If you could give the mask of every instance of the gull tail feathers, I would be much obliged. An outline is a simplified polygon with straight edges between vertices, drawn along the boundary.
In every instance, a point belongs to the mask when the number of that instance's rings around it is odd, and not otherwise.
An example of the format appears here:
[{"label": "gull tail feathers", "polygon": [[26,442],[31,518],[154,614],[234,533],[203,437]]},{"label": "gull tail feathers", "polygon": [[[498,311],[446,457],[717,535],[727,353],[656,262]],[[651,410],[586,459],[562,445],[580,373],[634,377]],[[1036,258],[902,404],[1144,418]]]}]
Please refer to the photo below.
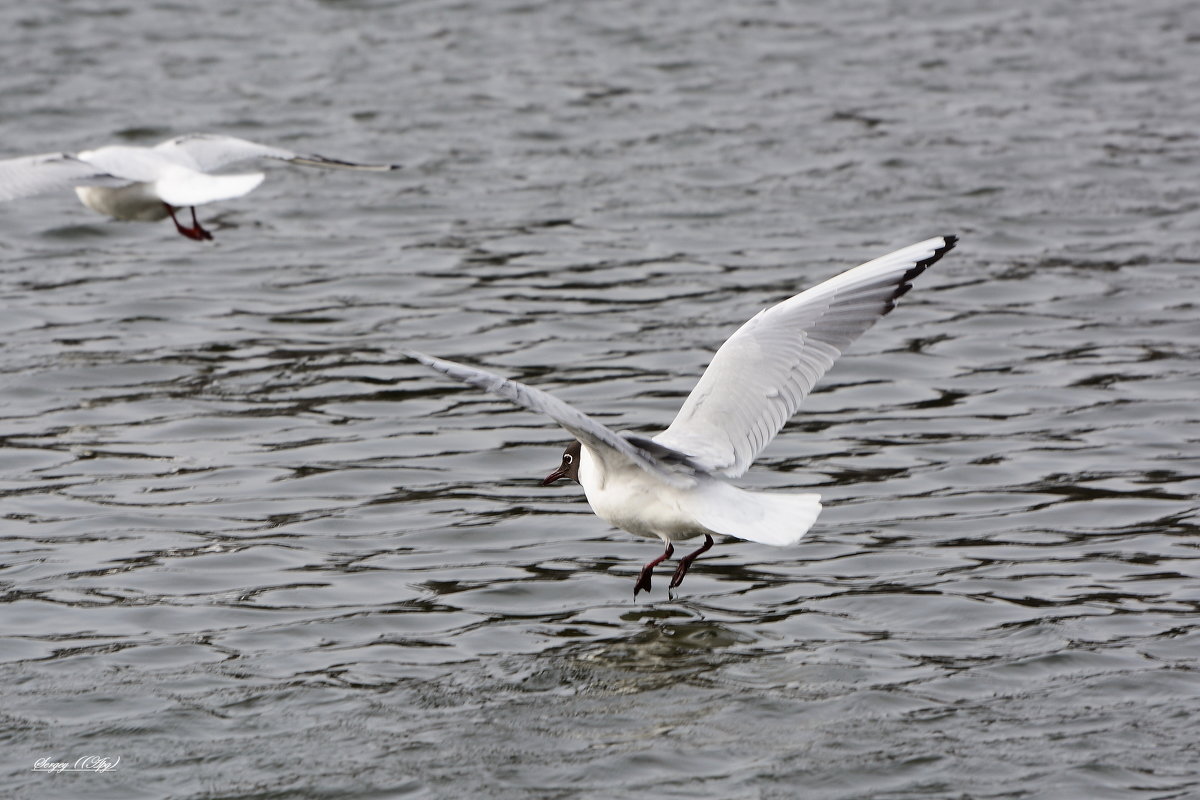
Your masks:
[{"label": "gull tail feathers", "polygon": [[716,482],[705,488],[705,498],[698,508],[690,509],[698,522],[713,532],[768,545],[783,546],[796,544],[814,524],[822,509],[820,494],[747,491],[724,483]]}]

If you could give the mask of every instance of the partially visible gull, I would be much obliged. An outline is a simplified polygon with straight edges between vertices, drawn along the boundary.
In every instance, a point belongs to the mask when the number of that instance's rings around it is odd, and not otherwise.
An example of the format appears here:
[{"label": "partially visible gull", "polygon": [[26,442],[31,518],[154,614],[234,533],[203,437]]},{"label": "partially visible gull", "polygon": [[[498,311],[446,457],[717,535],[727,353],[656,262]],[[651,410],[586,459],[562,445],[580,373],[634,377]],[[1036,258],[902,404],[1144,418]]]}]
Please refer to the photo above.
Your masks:
[{"label": "partially visible gull", "polygon": [[[60,152],[0,160],[0,202],[73,187],[82,203],[98,212],[120,220],[155,221],[170,217],[181,235],[198,241],[212,239],[212,234],[197,222],[195,206],[245,195],[257,187],[265,177],[263,173],[209,174],[216,170],[242,162],[266,158],[306,166],[371,171],[389,171],[401,168],[394,164],[364,164],[294,152],[233,137],[209,134],[188,134],[149,147],[114,145],[72,154]],[[185,207],[191,210],[191,226],[180,223],[175,213]]]}]

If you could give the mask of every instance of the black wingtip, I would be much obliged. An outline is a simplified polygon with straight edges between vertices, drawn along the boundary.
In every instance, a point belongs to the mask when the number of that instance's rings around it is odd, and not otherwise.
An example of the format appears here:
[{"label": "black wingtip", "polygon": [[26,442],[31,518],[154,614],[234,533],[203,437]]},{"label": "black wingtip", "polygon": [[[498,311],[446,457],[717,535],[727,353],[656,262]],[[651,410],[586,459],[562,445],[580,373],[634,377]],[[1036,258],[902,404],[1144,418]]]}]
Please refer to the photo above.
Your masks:
[{"label": "black wingtip", "polygon": [[941,247],[936,248],[931,256],[918,262],[903,275],[898,284],[895,292],[887,304],[883,313],[887,314],[894,309],[896,301],[912,289],[911,281],[919,276],[956,246],[958,239],[958,235],[942,235],[944,243]]},{"label": "black wingtip", "polygon": [[[906,284],[920,275],[956,246],[959,238],[955,235],[945,235],[941,237],[945,243],[940,247],[936,248],[931,256],[918,262],[904,274],[900,282],[902,287]],[[896,297],[900,296],[908,288],[902,288]]]},{"label": "black wingtip", "polygon": [[403,169],[403,165],[397,163],[379,164],[371,164],[349,161],[311,153],[307,154],[297,154],[286,160],[292,163],[316,167],[335,168],[359,171],[371,171],[376,172],[395,171]]}]

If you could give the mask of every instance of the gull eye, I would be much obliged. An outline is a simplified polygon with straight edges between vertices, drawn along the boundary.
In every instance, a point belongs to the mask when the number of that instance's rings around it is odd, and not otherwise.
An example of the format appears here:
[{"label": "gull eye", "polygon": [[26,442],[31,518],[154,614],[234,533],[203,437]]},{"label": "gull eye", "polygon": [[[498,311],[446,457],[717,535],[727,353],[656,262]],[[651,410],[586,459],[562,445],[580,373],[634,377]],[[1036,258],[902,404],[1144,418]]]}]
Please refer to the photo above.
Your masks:
[{"label": "gull eye", "polygon": [[573,456],[569,454],[564,454],[563,460],[565,464],[572,464],[574,460]]}]

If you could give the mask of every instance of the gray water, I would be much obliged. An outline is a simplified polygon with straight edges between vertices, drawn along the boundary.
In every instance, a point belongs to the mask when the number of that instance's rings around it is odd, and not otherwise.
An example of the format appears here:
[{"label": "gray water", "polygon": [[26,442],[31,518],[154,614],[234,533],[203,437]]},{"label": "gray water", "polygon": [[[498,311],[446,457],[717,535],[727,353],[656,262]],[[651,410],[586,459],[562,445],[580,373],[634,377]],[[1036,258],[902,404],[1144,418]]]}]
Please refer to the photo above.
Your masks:
[{"label": "gray water", "polygon": [[[66,193],[0,206],[0,521],[0,754],[6,798],[1199,798],[1200,395],[1200,21],[1189,2],[745,2],[131,2],[50,2],[0,5],[0,157],[216,131],[342,158],[405,163],[400,174],[328,173],[276,165],[254,195],[200,209],[217,240],[199,245],[159,225],[109,222]],[[727,540],[699,561],[672,600],[661,574],[649,598],[632,599],[633,576],[660,548],[594,518],[576,486],[541,489],[567,437],[547,421],[455,384],[396,355],[405,346],[477,364],[549,389],[617,428],[661,430],[724,337],[759,309],[878,254],[945,232],[962,243],[844,357],[742,482],[747,487],[820,491],[827,509],[801,544],[783,549]],[[33,765],[92,756],[120,759],[113,771],[46,774]]]}]

